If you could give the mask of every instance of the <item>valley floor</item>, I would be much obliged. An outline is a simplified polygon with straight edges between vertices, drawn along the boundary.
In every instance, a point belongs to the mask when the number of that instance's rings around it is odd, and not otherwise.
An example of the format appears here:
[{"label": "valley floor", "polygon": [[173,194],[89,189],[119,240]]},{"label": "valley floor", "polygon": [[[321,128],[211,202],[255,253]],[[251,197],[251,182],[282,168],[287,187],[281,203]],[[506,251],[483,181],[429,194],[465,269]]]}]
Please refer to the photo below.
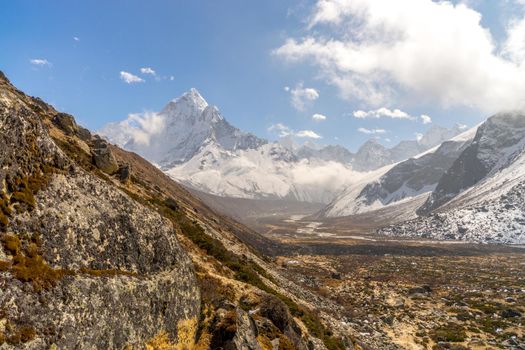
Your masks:
[{"label": "valley floor", "polygon": [[246,211],[241,219],[248,225],[272,240],[282,243],[282,248],[273,256],[281,273],[309,292],[322,296],[328,301],[319,311],[333,316],[340,323],[332,327],[348,329],[364,346],[363,350],[390,349],[428,350],[503,349],[518,350],[525,349],[525,247],[488,244],[387,237],[374,234],[376,228],[399,218],[386,215],[381,211],[340,218],[316,218],[313,209],[283,207],[273,211],[259,204],[258,210]]},{"label": "valley floor", "polygon": [[457,349],[523,349],[525,345],[525,248],[497,245],[485,245],[406,240],[394,240],[366,235],[343,238],[313,236],[308,234],[295,234],[278,238],[284,243],[297,248],[290,253],[275,257],[284,274],[306,289],[330,299],[340,308],[324,310],[342,320],[343,324],[355,330],[357,338],[363,340],[372,349]]}]

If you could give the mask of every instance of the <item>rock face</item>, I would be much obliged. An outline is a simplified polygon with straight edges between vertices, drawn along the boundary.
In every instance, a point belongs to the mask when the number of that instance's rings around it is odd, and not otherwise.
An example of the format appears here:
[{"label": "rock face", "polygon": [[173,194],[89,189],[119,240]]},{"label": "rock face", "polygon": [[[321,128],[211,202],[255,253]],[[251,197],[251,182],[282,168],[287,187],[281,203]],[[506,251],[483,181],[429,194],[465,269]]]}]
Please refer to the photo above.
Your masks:
[{"label": "rock face", "polygon": [[68,114],[64,113],[59,113],[53,118],[53,122],[61,129],[67,133],[65,134],[73,135],[78,131],[78,127],[74,118],[74,117]]},{"label": "rock face", "polygon": [[92,152],[95,165],[101,170],[106,173],[111,175],[115,173],[119,170],[119,166],[106,141],[102,139],[96,139],[94,145]]},{"label": "rock face", "polygon": [[461,152],[469,143],[469,141],[446,141],[435,152],[431,152],[418,158],[412,158],[400,163],[391,169],[380,178],[379,181],[369,184],[363,189],[358,198],[361,198],[365,204],[371,205],[378,200],[384,205],[401,200],[407,197],[412,197],[425,192],[429,192],[433,190],[443,174],[445,173]]},{"label": "rock face", "polygon": [[118,172],[119,180],[124,183],[126,183],[130,181],[131,179],[131,167],[129,164],[125,164],[121,166],[120,166],[118,170]]},{"label": "rock face", "polygon": [[[198,317],[200,305],[200,296],[191,261],[178,243],[173,225],[153,210],[137,202],[118,189],[81,168],[58,148],[47,132],[43,116],[51,117],[56,113],[52,108],[24,95],[12,87],[7,80],[0,78],[0,174],[1,183],[0,194],[0,343],[3,348],[47,349],[53,346],[62,349],[121,349],[127,346],[140,347],[162,330],[172,337],[176,335],[178,322]],[[76,132],[74,122],[65,115],[54,120],[65,133]]]},{"label": "rock face", "polygon": [[440,180],[435,190],[425,204],[417,212],[424,215],[441,206],[466,189],[472,187],[492,171],[496,171],[509,165],[513,157],[513,153],[522,150],[525,136],[525,116],[521,113],[516,112],[498,114],[488,119],[483,125],[479,127],[472,143],[458,157]]},{"label": "rock face", "polygon": [[524,244],[525,239],[525,118],[522,112],[496,114],[479,127],[473,140],[461,153],[441,178],[436,188],[428,199],[417,211],[422,217],[398,225],[386,227],[380,230],[381,234],[403,236],[417,236],[436,239],[456,239],[479,242]]},{"label": "rock face", "polygon": [[90,131],[78,125],[75,120],[74,117],[66,113],[57,113],[53,118],[53,122],[58,128],[62,130],[68,135],[75,135],[79,137],[83,141],[87,142],[91,141],[92,136]]},{"label": "rock face", "polygon": [[361,171],[368,171],[374,169],[380,168],[382,166],[392,163],[390,159],[390,153],[388,149],[380,144],[375,139],[371,139],[361,146],[355,156],[353,164],[354,169]]}]

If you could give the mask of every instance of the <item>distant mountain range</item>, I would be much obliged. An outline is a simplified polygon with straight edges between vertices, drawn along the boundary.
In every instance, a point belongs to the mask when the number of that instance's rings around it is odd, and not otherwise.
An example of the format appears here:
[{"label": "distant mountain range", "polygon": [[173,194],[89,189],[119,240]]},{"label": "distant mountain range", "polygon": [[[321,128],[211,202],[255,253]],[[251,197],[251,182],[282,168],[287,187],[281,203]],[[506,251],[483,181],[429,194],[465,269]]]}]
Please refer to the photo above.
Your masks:
[{"label": "distant mountain range", "polygon": [[460,128],[448,129],[434,126],[418,141],[404,141],[389,150],[373,139],[367,142],[354,154],[342,146],[334,145],[321,146],[310,142],[300,145],[287,138],[271,143],[252,134],[243,132],[228,123],[216,107],[210,106],[194,88],[180,97],[170,101],[162,111],[150,117],[149,123],[158,125],[158,130],[146,130],[137,118],[109,124],[101,130],[100,134],[122,147],[140,154],[157,165],[172,177],[200,191],[227,197],[281,199],[320,203],[329,203],[347,187],[364,176],[363,172],[370,171],[414,156],[461,132]]},{"label": "distant mountain range", "polygon": [[146,130],[144,120],[137,117],[108,125],[99,132],[113,142],[150,160],[172,177],[197,190],[217,196],[236,198],[293,201],[324,204],[324,208],[315,215],[317,219],[358,215],[403,205],[403,220],[413,219],[407,222],[382,228],[379,232],[390,235],[405,235],[444,239],[451,238],[497,242],[525,242],[525,154],[525,114],[516,112],[497,114],[480,125],[468,130],[460,125],[450,129],[434,126],[418,140],[404,141],[389,149],[372,139],[363,144],[355,154],[338,145],[321,146],[310,142],[298,144],[291,138],[284,138],[277,142],[270,142],[240,130],[229,124],[216,107],[209,106],[197,90],[193,89],[180,97],[169,102],[161,112],[147,117],[156,128]]},{"label": "distant mountain range", "polygon": [[473,128],[443,143],[439,146],[391,166],[385,167],[369,174],[364,181],[354,183],[344,191],[321,212],[322,216],[332,217],[353,215],[378,209],[401,201],[405,201],[432,192],[436,187],[441,178],[461,153],[470,143],[477,128]]}]

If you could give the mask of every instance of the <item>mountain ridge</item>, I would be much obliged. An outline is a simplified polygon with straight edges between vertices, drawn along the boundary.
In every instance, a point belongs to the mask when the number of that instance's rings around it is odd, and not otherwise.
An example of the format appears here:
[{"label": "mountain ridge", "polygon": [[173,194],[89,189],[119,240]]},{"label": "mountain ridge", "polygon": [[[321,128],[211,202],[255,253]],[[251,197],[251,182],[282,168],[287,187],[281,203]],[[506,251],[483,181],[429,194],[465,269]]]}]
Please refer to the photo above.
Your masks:
[{"label": "mountain ridge", "polygon": [[521,244],[525,243],[525,202],[524,198],[525,190],[525,113],[520,111],[499,113],[489,118],[479,127],[473,140],[461,153],[448,170],[444,173],[436,187],[427,200],[417,211],[420,217],[399,225],[387,227],[378,231],[382,234],[401,236],[410,236],[443,239],[456,239],[480,242],[491,242]]},{"label": "mountain ridge", "polygon": [[437,185],[442,176],[471,141],[474,137],[477,126],[460,134],[432,149],[426,151],[416,156],[370,173],[364,182],[354,184],[344,191],[331,203],[318,213],[319,217],[345,216],[362,213],[385,207],[393,203],[416,197],[425,193],[431,193]]},{"label": "mountain ridge", "polygon": [[[155,133],[155,140],[148,143],[134,142],[132,129],[127,121],[112,123],[101,130],[101,134],[124,148],[137,152],[156,164],[174,178],[197,190],[220,196],[242,198],[295,200],[316,203],[330,203],[340,191],[352,183],[358,172],[370,171],[417,154],[450,133],[456,133],[456,129],[432,128],[424,140],[428,139],[425,147],[417,141],[406,141],[391,149],[387,149],[374,139],[367,141],[355,155],[340,145],[318,145],[308,142],[298,146],[290,136],[277,142],[269,142],[252,134],[242,132],[229,124],[216,107],[210,106],[195,88],[179,97],[171,100],[161,112],[155,115],[163,121],[161,131]],[[127,132],[128,138],[120,136]]]}]

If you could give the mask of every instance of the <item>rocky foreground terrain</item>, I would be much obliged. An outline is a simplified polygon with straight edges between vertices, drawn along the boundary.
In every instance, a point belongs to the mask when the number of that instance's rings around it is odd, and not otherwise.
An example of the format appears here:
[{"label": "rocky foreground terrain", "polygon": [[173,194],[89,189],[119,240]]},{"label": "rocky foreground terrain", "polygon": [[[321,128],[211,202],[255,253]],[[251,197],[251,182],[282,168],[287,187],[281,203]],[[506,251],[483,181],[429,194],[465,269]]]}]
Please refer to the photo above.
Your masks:
[{"label": "rocky foreground terrain", "polygon": [[324,298],[304,290],[281,275],[266,254],[275,254],[284,248],[230,219],[217,215],[155,167],[138,156],[115,147],[76,124],[72,116],[59,112],[39,99],[26,96],[0,74],[0,285],[0,349],[325,349],[361,348],[351,329],[342,326],[330,313],[318,311],[318,305],[325,304]]},{"label": "rocky foreground terrain", "polygon": [[525,348],[525,253],[518,249],[484,246],[404,242],[360,242],[349,239],[328,245],[325,239],[294,241],[303,246],[303,253],[298,255],[284,255],[277,258],[284,274],[306,289],[329,299],[340,307],[330,309],[342,319],[343,324],[356,330],[359,337],[365,339],[370,349],[455,350],[509,349],[518,350]]}]

